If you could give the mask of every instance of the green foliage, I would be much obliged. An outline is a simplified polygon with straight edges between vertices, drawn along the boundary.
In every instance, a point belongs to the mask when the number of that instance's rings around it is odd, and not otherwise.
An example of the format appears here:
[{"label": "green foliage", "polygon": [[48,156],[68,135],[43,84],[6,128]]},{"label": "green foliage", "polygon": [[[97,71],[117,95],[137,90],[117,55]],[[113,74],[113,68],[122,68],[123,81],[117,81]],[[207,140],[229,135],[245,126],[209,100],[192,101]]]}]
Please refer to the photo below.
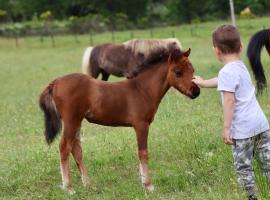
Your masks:
[{"label": "green foliage", "polygon": [[8,13],[4,10],[1,10],[0,8],[0,17],[6,16],[7,14]]},{"label": "green foliage", "polygon": [[47,21],[52,19],[52,12],[49,10],[46,11],[40,14],[40,19],[46,21]]},{"label": "green foliage", "polygon": [[109,22],[110,20],[110,24],[107,25],[109,25],[111,29],[116,30],[124,30],[134,28],[134,24],[130,21],[128,15],[127,15],[124,13],[118,13],[114,14],[114,15],[110,17]]},{"label": "green foliage", "polygon": [[143,18],[138,19],[138,23],[136,24],[138,24],[138,28],[141,28],[150,27],[150,22],[149,18],[145,17],[141,17]]},{"label": "green foliage", "polygon": [[[0,1],[0,22],[10,22],[8,23],[20,22],[22,28],[17,32],[21,35],[38,35],[43,34],[40,23],[47,29],[51,29],[50,33],[61,34],[66,33],[81,34],[90,32],[101,32],[109,30],[142,29],[152,27],[160,27],[166,25],[173,25],[185,23],[189,23],[218,20],[219,19],[226,19],[230,18],[229,0],[206,0],[202,1],[194,0],[136,0],[132,1],[114,0],[107,1],[93,0],[90,1],[86,0],[75,1],[71,0],[57,0],[53,1],[41,0],[14,0],[10,1]],[[270,1],[264,0],[234,0],[235,11],[237,16],[240,15],[241,18],[250,18],[255,16],[267,15],[270,11]],[[1,25],[0,35],[5,36],[9,35],[7,30],[9,25]],[[254,15],[239,14],[248,6]],[[68,19],[71,16],[77,17],[72,20]],[[33,23],[28,21],[34,20]]]},{"label": "green foliage", "polygon": [[68,29],[73,33],[80,34],[85,33],[89,33],[89,31],[101,32],[104,31],[108,30],[108,26],[107,28],[106,23],[107,19],[104,17],[100,15],[87,15],[89,16],[81,17],[79,18],[75,16],[71,16],[67,25]]},{"label": "green foliage", "polygon": [[[199,19],[203,21],[211,19],[224,19],[228,18],[230,14],[229,5],[229,0],[168,0],[136,0],[132,1],[114,0],[106,1],[94,0],[90,1],[84,0],[77,1],[69,0],[57,0],[53,1],[41,0],[20,0],[4,1],[0,1],[0,9],[6,11],[7,15],[7,19],[11,19],[14,21],[22,21],[31,20],[34,13],[40,15],[48,10],[54,14],[55,19],[61,20],[66,19],[70,16],[84,17],[88,15],[100,15],[105,18],[109,18],[120,13],[128,16],[128,21],[132,24],[136,24],[142,21],[148,21],[154,24],[161,24],[168,23],[173,24],[181,22],[190,23],[195,19]],[[269,14],[270,6],[270,1],[266,0],[234,0],[236,13],[240,13],[244,8],[249,7],[257,16]],[[116,24],[122,29],[125,24]],[[141,20],[145,18],[148,20]],[[138,26],[142,26],[139,23]]]},{"label": "green foliage", "polygon": [[7,16],[7,11],[0,9],[0,22],[4,22],[7,21],[8,17]]},{"label": "green foliage", "polygon": [[148,6],[147,10],[148,14],[148,17],[152,24],[152,26],[154,25],[158,25],[162,23],[168,23],[167,16],[168,18],[169,12],[170,12],[168,7],[165,5],[159,2],[151,2]]},{"label": "green foliage", "polygon": [[251,18],[255,18],[256,17],[254,13],[252,13],[251,9],[248,7],[246,8],[240,12],[240,17],[243,18],[250,19]]}]

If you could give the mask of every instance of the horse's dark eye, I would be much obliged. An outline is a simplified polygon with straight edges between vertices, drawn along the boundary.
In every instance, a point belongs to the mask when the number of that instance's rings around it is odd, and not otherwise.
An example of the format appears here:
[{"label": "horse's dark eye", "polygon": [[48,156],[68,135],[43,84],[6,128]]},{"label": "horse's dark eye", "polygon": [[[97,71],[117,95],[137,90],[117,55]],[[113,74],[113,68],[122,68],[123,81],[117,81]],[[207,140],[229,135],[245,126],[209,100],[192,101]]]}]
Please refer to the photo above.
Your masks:
[{"label": "horse's dark eye", "polygon": [[177,70],[175,71],[176,77],[181,77],[182,76],[182,72],[179,70]]}]

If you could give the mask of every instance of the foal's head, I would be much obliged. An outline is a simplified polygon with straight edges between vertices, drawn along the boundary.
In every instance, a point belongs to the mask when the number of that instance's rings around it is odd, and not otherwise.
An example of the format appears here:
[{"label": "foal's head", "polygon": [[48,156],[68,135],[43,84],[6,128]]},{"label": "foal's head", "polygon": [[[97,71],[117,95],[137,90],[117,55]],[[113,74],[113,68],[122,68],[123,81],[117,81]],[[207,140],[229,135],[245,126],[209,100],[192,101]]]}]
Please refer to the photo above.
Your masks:
[{"label": "foal's head", "polygon": [[178,90],[183,94],[193,99],[200,95],[200,90],[199,88],[196,84],[192,82],[194,71],[193,67],[191,63],[188,58],[188,57],[190,53],[191,49],[189,49],[185,52],[182,52],[178,50],[173,51],[169,57],[168,61],[169,67],[167,78],[169,82],[169,84]]}]

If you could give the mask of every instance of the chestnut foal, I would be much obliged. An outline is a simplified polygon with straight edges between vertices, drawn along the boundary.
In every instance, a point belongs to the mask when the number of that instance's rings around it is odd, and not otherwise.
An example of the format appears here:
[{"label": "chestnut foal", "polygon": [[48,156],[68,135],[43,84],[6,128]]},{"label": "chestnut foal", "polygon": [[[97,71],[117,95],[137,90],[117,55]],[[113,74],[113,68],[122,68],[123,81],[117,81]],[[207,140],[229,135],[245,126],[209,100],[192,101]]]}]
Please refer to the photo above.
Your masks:
[{"label": "chestnut foal", "polygon": [[60,164],[62,177],[63,187],[73,194],[69,172],[69,155],[72,153],[80,172],[83,185],[89,184],[89,179],[84,165],[82,159],[82,150],[80,142],[80,128],[83,118],[92,123],[109,126],[120,126],[133,127],[136,133],[138,148],[138,155],[140,162],[139,166],[142,185],[149,191],[155,190],[149,178],[147,165],[148,159],[147,140],[149,127],[153,119],[161,100],[171,86],[192,99],[197,97],[201,91],[192,81],[194,70],[188,58],[191,49],[183,53],[176,49],[170,56],[150,65],[135,78],[111,83],[97,80],[83,74],[70,74],[56,79],[49,84],[40,95],[39,103],[45,117],[45,136],[48,144],[51,143],[61,128],[61,120],[63,121],[64,129],[59,147],[60,151]]}]

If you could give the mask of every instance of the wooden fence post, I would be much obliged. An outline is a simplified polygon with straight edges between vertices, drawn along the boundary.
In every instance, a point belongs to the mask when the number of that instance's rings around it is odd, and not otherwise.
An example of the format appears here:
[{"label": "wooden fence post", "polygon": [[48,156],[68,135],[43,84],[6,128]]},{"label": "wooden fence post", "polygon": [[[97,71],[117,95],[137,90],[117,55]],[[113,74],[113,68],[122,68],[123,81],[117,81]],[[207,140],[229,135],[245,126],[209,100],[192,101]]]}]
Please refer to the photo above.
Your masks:
[{"label": "wooden fence post", "polygon": [[52,31],[49,31],[49,33],[52,43],[52,47],[55,48],[55,41],[54,36]]},{"label": "wooden fence post", "polygon": [[113,44],[115,41],[114,32],[113,28],[111,31],[112,40]]},{"label": "wooden fence post", "polygon": [[93,35],[91,29],[90,32],[90,45],[93,46]]},{"label": "wooden fence post", "polygon": [[175,31],[173,29],[171,33],[172,34],[172,38],[175,38]]}]

